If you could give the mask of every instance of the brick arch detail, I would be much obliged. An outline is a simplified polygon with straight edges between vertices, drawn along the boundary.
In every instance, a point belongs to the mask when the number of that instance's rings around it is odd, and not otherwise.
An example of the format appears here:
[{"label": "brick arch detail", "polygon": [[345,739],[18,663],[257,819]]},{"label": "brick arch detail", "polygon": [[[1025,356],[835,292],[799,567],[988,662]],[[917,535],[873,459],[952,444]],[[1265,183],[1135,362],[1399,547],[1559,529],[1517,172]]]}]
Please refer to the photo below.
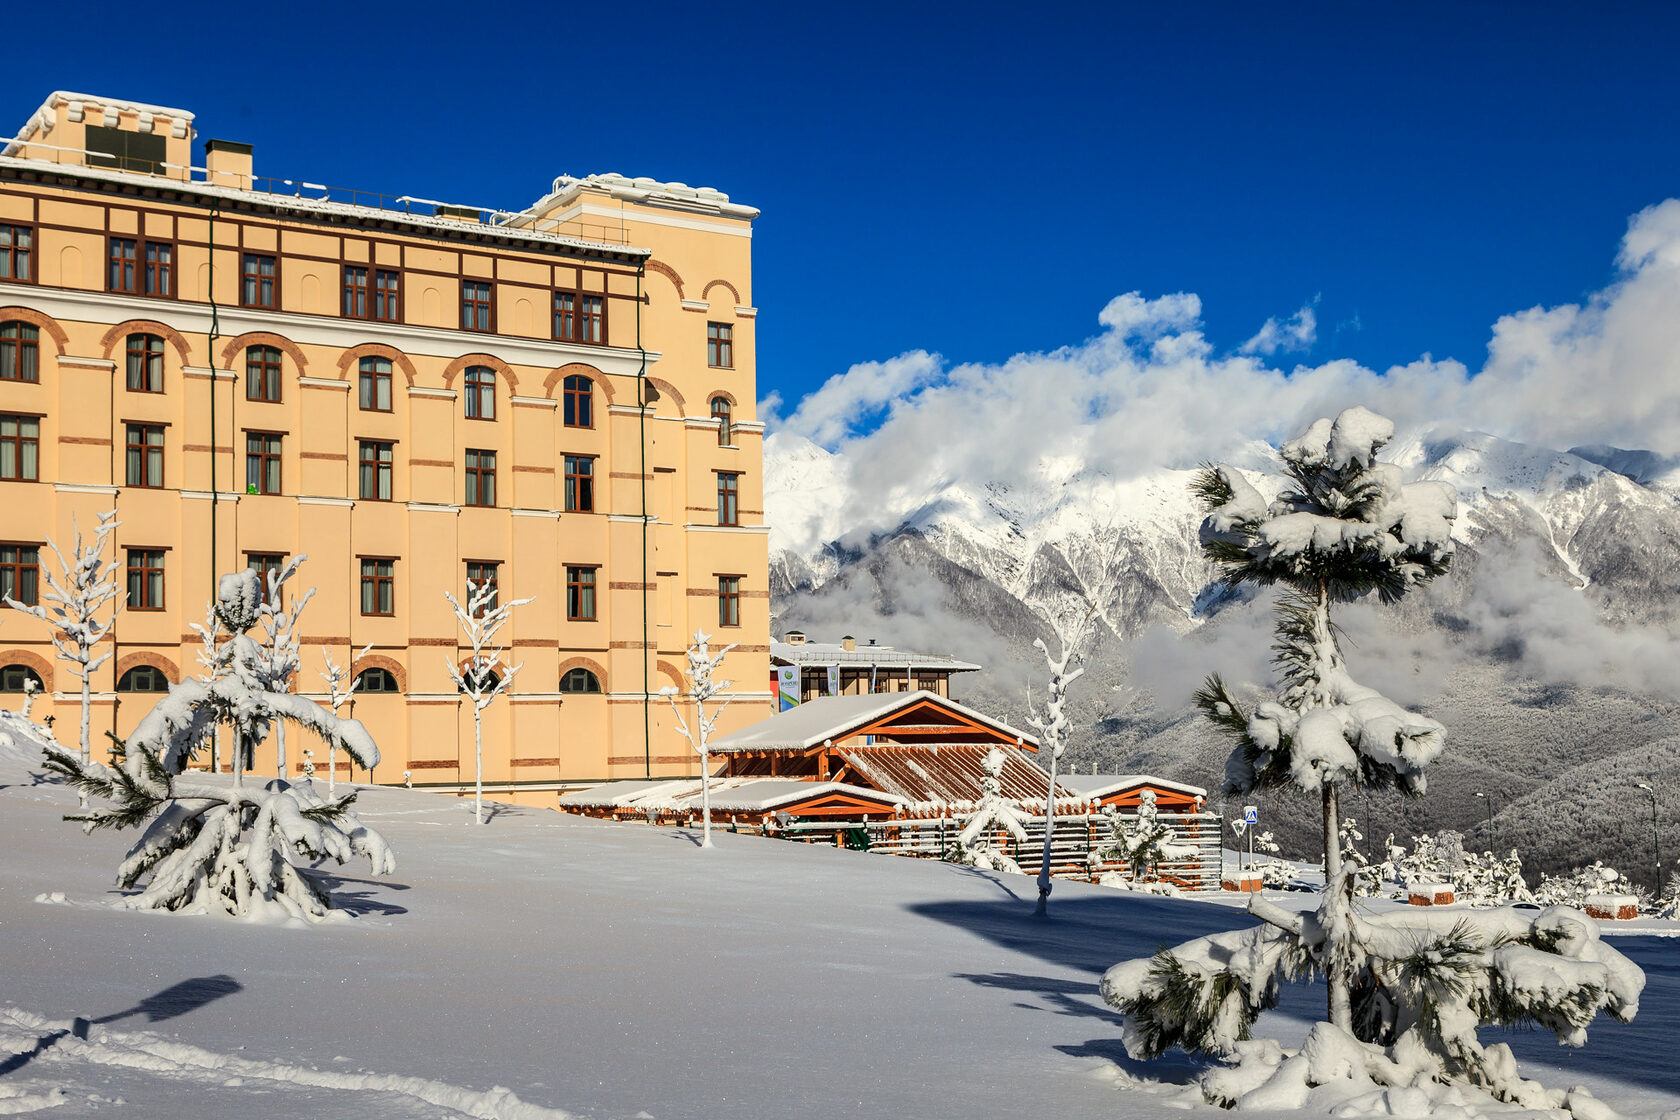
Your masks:
[{"label": "brick arch detail", "polygon": [[34,652],[22,649],[0,650],[0,667],[16,664],[21,664],[33,670],[42,679],[42,693],[51,693],[54,689],[54,668],[51,662]]},{"label": "brick arch detail", "polygon": [[278,348],[288,355],[295,364],[300,375],[306,371],[307,361],[302,351],[291,341],[274,333],[258,331],[244,333],[231,341],[224,349],[221,360],[224,369],[232,369],[230,364],[237,353],[256,345],[266,345]]},{"label": "brick arch detail", "polygon": [[355,660],[350,667],[350,679],[352,683],[361,672],[370,668],[381,668],[390,672],[397,681],[399,692],[404,693],[408,691],[406,670],[398,661],[385,655],[369,654]]},{"label": "brick arch detail", "polygon": [[668,382],[654,377],[645,378],[653,386],[663,395],[669,395],[676,405],[679,417],[686,417],[686,402],[682,394],[672,385]]},{"label": "brick arch detail", "polygon": [[568,363],[551,371],[544,380],[545,397],[553,400],[555,391],[565,377],[577,374],[588,376],[602,392],[609,406],[613,403],[615,394],[610,382],[606,375],[599,369],[586,363]]},{"label": "brick arch detail", "polygon": [[35,326],[49,335],[56,345],[58,356],[64,355],[68,342],[68,335],[54,318],[36,310],[18,306],[0,307],[0,322],[9,321],[21,321]]},{"label": "brick arch detail", "polygon": [[448,364],[443,375],[444,388],[451,388],[455,377],[470,366],[485,366],[491,368],[500,376],[506,379],[511,390],[517,390],[519,382],[518,376],[506,362],[485,353],[474,353],[461,356]]},{"label": "brick arch detail", "polygon": [[739,407],[739,402],[733,394],[723,389],[714,389],[706,394],[706,402],[709,413],[712,400],[718,397],[722,397],[729,402],[732,408]]},{"label": "brick arch detail", "polygon": [[377,343],[364,343],[346,350],[341,356],[338,363],[339,380],[348,381],[351,369],[364,357],[386,357],[405,375],[407,385],[413,386],[417,378],[416,368],[406,354],[392,347]]},{"label": "brick arch detail", "polygon": [[180,674],[178,668],[164,656],[148,651],[140,651],[124,655],[118,660],[115,670],[115,679],[118,683],[130,669],[139,666],[149,666],[162,672],[172,685],[180,683]]},{"label": "brick arch detail", "polygon": [[646,270],[660,275],[672,282],[676,289],[679,300],[685,298],[683,281],[675,269],[665,263],[650,258],[645,263]]},{"label": "brick arch detail", "polygon": [[586,657],[576,656],[563,661],[558,668],[556,679],[557,685],[572,668],[586,668],[595,675],[602,688],[603,693],[609,691],[608,678],[605,669],[597,662]]},{"label": "brick arch detail", "polygon": [[738,306],[743,303],[741,296],[735,287],[728,281],[720,278],[710,281],[703,290],[701,298],[707,299],[712,288],[719,286],[725,287],[734,298],[734,304]]},{"label": "brick arch detail", "polygon": [[155,334],[165,339],[175,347],[183,365],[190,364],[189,343],[180,332],[165,324],[153,320],[133,319],[118,324],[109,329],[101,340],[104,358],[111,359],[115,345],[129,334],[141,333]]},{"label": "brick arch detail", "polygon": [[680,692],[684,689],[684,682],[682,674],[676,666],[667,660],[659,659],[656,663],[657,671],[667,676]]}]

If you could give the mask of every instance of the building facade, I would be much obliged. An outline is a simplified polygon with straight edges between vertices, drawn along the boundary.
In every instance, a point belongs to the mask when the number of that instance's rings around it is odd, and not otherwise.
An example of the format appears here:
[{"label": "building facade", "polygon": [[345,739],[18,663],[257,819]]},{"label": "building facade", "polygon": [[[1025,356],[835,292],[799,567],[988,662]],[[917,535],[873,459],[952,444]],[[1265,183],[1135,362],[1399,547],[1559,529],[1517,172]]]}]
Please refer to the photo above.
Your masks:
[{"label": "building facade", "polygon": [[[302,693],[322,695],[323,653],[352,666],[358,691],[344,711],[366,722],[385,755],[372,780],[452,789],[473,782],[473,718],[446,672],[467,653],[445,590],[465,600],[468,580],[492,579],[505,598],[532,597],[502,634],[521,669],[508,696],[486,711],[486,787],[527,802],[553,804],[554,790],[612,779],[698,773],[660,688],[683,685],[684,645],[698,627],[736,643],[726,674],[754,685],[768,678],[767,530],[762,522],[761,424],[756,422],[750,209],[715,191],[613,175],[556,179],[551,192],[521,212],[493,211],[256,177],[250,146],[209,140],[193,166],[194,117],[182,110],[62,93],[51,96],[0,154],[0,590],[26,600],[41,597],[56,563],[46,545],[116,509],[118,574],[126,593],[110,660],[95,678],[95,735],[128,733],[168,683],[197,672],[198,635],[217,574],[308,555],[294,590],[317,588],[303,615]],[[0,689],[13,709],[31,681],[44,691],[33,712],[74,722],[80,687],[37,621],[10,611],[0,618]],[[740,691],[725,718],[735,728],[770,714],[769,691]],[[275,766],[271,743],[257,754],[258,774]]]},{"label": "building facade", "polygon": [[781,639],[770,642],[771,686],[780,712],[821,697],[924,690],[949,699],[952,674],[978,671],[983,667],[941,654],[927,654],[878,645],[873,639],[860,646],[853,636],[844,636],[838,643],[812,642],[802,631],[788,630]]}]

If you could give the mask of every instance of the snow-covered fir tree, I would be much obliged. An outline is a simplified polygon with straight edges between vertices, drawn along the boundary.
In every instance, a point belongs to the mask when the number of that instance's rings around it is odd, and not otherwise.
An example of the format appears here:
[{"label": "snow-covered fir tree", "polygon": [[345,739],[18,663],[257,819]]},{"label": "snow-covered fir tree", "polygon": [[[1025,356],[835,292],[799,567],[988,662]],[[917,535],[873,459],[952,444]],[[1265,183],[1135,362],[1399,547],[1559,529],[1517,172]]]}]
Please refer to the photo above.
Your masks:
[{"label": "snow-covered fir tree", "polygon": [[678,705],[678,690],[670,685],[662,689],[659,694],[668,698],[676,718],[679,733],[702,758],[703,832],[701,846],[707,848],[713,847],[711,835],[709,744],[719,718],[732,700],[728,698],[709,714],[705,708],[716,696],[732,687],[731,680],[717,680],[715,675],[728,653],[737,648],[735,642],[714,653],[709,648],[710,636],[697,628],[693,644],[687,649],[689,695],[695,709],[695,726],[691,729]]},{"label": "snow-covered fir tree", "polygon": [[1006,760],[1004,752],[995,746],[982,758],[982,797],[975,811],[965,823],[947,856],[950,861],[986,869],[1022,874],[1019,864],[997,845],[997,833],[1006,833],[1019,844],[1027,843],[1028,835],[1025,825],[1029,818],[1017,807],[1003,798],[1001,776]]},{"label": "snow-covered fir tree", "polygon": [[[1526,1108],[1569,1109],[1582,1120],[1600,1120],[1603,1108],[1581,1090],[1553,1091],[1520,1078],[1508,1045],[1480,1043],[1480,1026],[1535,1023],[1551,1029],[1566,1045],[1584,1044],[1587,1025],[1603,1010],[1625,1021],[1635,1015],[1645,976],[1615,949],[1600,942],[1595,921],[1572,909],[1363,913],[1353,904],[1353,876],[1338,845],[1339,791],[1350,782],[1422,795],[1425,769],[1444,750],[1444,728],[1353,681],[1342,656],[1330,607],[1373,592],[1390,603],[1448,569],[1454,493],[1439,483],[1401,484],[1399,470],[1374,458],[1393,433],[1389,421],[1354,407],[1282,446],[1286,488],[1269,505],[1241,474],[1226,467],[1204,470],[1196,486],[1209,511],[1202,535],[1209,556],[1225,565],[1227,584],[1282,583],[1274,648],[1282,686],[1277,698],[1248,713],[1216,676],[1196,696],[1203,711],[1237,741],[1226,771],[1229,792],[1288,785],[1321,795],[1327,882],[1315,912],[1296,913],[1254,896],[1249,907],[1262,926],[1203,937],[1109,969],[1102,984],[1105,998],[1125,1014],[1124,1042],[1133,1058],[1149,1058],[1173,1046],[1225,1060],[1200,1079],[1205,1097],[1224,1106],[1276,1109],[1364,1100],[1373,1109],[1400,1111],[1396,1089],[1420,1094],[1405,1107],[1419,1110],[1473,1088]],[[1276,1002],[1279,982],[1317,972],[1328,978],[1330,1020],[1316,1025],[1297,1054],[1249,1034],[1256,1015]]]},{"label": "snow-covered fir tree", "polygon": [[474,823],[483,824],[482,797],[482,718],[485,708],[510,688],[513,679],[524,663],[510,665],[503,662],[503,649],[495,643],[499,631],[507,625],[515,608],[533,601],[529,597],[498,605],[496,584],[489,580],[474,581],[468,580],[468,602],[464,607],[449,590],[444,593],[471,648],[471,654],[462,665],[446,657],[446,667],[451,679],[473,704],[475,753]]},{"label": "snow-covered fir tree", "polygon": [[69,816],[88,830],[148,826],[118,868],[118,886],[142,888],[123,902],[128,908],[323,920],[332,910],[329,894],[293,864],[294,858],[346,860],[357,853],[369,859],[374,875],[393,872],[396,860],[383,838],[349,811],[356,794],[324,801],[312,789],[277,777],[261,788],[184,773],[218,725],[233,731],[237,759],[281,721],[306,729],[367,767],[378,764],[378,749],[359,721],[340,719],[308,699],[272,688],[265,651],[246,632],[258,624],[265,598],[262,578],[250,570],[220,578],[209,639],[215,645],[205,677],[173,685],[120,746],[112,767],[49,748],[46,765],[81,791],[116,803]]},{"label": "snow-covered fir tree", "polygon": [[1120,814],[1111,806],[1105,807],[1103,817],[1110,834],[1106,841],[1093,849],[1090,858],[1093,863],[1123,862],[1129,869],[1129,883],[1134,885],[1158,879],[1159,864],[1188,861],[1197,858],[1198,850],[1194,845],[1179,842],[1175,830],[1159,817],[1156,793],[1145,788],[1141,793],[1136,815],[1130,817]]},{"label": "snow-covered fir tree", "polygon": [[53,630],[52,641],[60,659],[68,663],[80,682],[81,701],[79,746],[81,763],[91,762],[91,677],[111,657],[114,649],[95,656],[94,650],[108,636],[115,622],[116,608],[112,608],[108,617],[100,618],[103,607],[123,594],[114,575],[120,561],[114,556],[104,559],[109,538],[122,523],[116,521],[115,509],[97,514],[98,523],[92,540],[87,542],[73,520],[73,548],[68,560],[50,536],[45,542],[58,561],[59,573],[46,572],[45,603],[26,604],[6,595],[6,605],[45,621]]},{"label": "snow-covered fir tree", "polygon": [[1042,746],[1050,761],[1042,864],[1037,883],[1038,891],[1037,914],[1045,916],[1052,888],[1050,875],[1055,822],[1057,780],[1060,760],[1065,752],[1069,721],[1064,708],[1068,688],[1083,674],[1084,669],[1074,664],[1095,614],[1089,612],[1071,634],[1057,630],[1061,652],[1053,656],[1042,638],[1035,639],[1034,646],[1045,658],[1048,675],[1045,704],[1042,712],[1032,711],[1027,721],[1039,734]]}]

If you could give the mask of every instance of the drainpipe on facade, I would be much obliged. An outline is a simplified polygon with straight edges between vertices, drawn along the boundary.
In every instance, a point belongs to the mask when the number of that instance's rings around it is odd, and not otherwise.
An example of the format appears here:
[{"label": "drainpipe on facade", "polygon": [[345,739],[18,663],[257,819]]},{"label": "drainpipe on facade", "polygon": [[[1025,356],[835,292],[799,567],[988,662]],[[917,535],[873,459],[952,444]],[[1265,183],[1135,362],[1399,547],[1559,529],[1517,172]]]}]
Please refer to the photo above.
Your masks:
[{"label": "drainpipe on facade", "polygon": [[648,539],[646,421],[646,375],[647,355],[642,338],[642,305],[646,258],[638,263],[636,302],[636,345],[640,355],[640,363],[637,379],[640,458],[639,473],[641,532],[641,590],[642,653],[644,685],[642,702],[644,721],[644,776],[651,779],[651,683],[648,611]]},{"label": "drainpipe on facade", "polygon": [[[211,601],[215,602],[217,589],[216,563],[218,510],[217,458],[216,385],[214,347],[219,334],[219,311],[216,301],[214,267],[216,248],[214,238],[218,204],[212,197],[208,218],[208,299],[211,315],[210,326],[207,336],[207,355],[211,375],[209,379],[210,409],[210,488],[211,492],[210,559]],[[220,773],[222,733],[219,722],[213,733],[211,767],[213,773]]]}]

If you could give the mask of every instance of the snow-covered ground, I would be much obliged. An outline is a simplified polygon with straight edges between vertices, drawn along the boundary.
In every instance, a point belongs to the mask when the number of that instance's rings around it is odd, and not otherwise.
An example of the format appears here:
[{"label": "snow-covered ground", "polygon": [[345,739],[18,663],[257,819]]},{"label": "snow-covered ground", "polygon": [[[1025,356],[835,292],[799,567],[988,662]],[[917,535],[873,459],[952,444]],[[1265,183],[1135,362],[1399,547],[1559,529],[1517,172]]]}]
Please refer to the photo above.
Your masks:
[{"label": "snow-covered ground", "polygon": [[[1059,882],[1048,922],[1033,918],[1034,884],[1026,877],[723,834],[707,853],[690,833],[497,805],[488,826],[473,827],[468,803],[394,789],[369,790],[357,808],[395,847],[399,871],[387,880],[347,873],[334,890],[360,917],[309,928],[114,910],[109,881],[131,834],[86,836],[59,819],[76,798],[21,760],[0,757],[0,1112],[149,1117],[656,1117],[1150,1117],[1219,1111],[1190,1101],[1180,1086],[1193,1068],[1182,1056],[1143,1066],[1123,1057],[1117,1017],[1096,994],[1101,971],[1114,962],[1252,919],[1231,908]],[[1516,1036],[1525,1072],[1557,1086],[1581,1082],[1628,1117],[1659,1118],[1680,1108],[1680,1069],[1670,1060],[1680,1016],[1680,974],[1672,941],[1635,935],[1616,943],[1647,970],[1642,1013],[1629,1026],[1601,1020],[1584,1051],[1560,1050],[1547,1033]],[[1322,990],[1296,989],[1259,1025],[1294,1045],[1321,1010]],[[86,1041],[65,1033],[75,1014],[91,1020]]]}]

